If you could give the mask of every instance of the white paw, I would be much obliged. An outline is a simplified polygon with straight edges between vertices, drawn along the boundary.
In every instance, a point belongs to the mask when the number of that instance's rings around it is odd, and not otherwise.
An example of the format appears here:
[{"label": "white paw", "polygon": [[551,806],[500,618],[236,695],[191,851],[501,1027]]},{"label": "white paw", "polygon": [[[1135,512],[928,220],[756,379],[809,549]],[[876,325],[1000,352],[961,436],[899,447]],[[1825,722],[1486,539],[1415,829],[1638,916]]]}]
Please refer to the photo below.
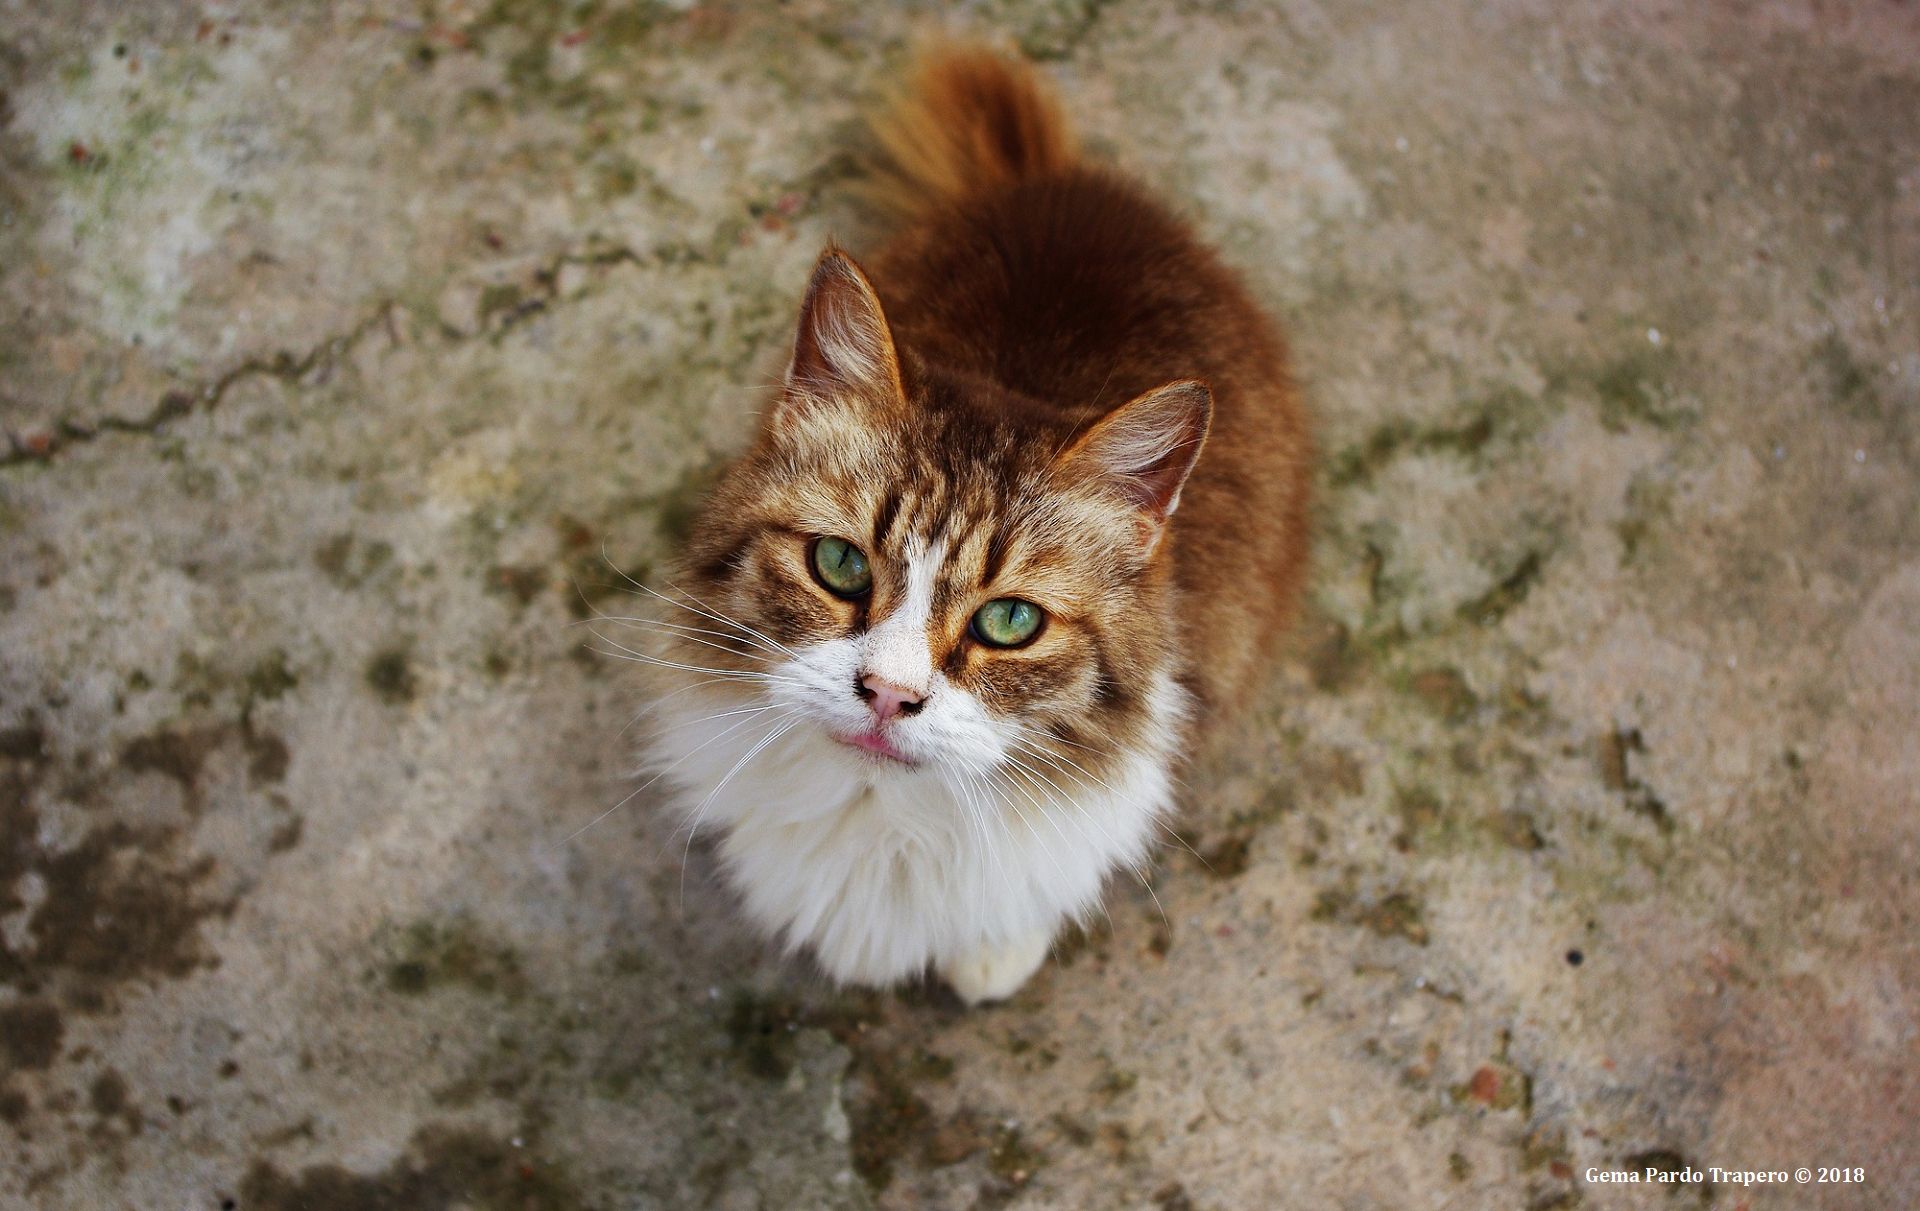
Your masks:
[{"label": "white paw", "polygon": [[980,948],[956,962],[940,966],[940,974],[965,1003],[971,1006],[1006,999],[1021,987],[1038,968],[1047,955],[1050,943],[1050,934],[1037,932],[1004,946]]}]

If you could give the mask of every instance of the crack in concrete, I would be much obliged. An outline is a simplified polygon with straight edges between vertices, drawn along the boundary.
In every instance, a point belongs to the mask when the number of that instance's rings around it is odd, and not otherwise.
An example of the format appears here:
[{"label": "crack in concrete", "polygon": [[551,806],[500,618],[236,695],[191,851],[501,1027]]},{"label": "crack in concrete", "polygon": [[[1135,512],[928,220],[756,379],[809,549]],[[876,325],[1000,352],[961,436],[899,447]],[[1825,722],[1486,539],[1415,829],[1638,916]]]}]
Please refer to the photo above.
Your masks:
[{"label": "crack in concrete", "polygon": [[[148,414],[138,418],[110,417],[88,424],[68,419],[56,421],[49,432],[24,434],[6,426],[6,449],[0,452],[0,470],[23,464],[50,462],[61,452],[111,433],[153,435],[170,421],[216,406],[231,387],[250,378],[267,377],[297,385],[311,374],[326,372],[375,328],[392,325],[400,302],[391,296],[375,304],[364,317],[345,332],[320,341],[300,357],[284,349],[268,357],[252,356],[195,391],[177,387],[164,393]],[[738,249],[733,239],[723,231],[703,246],[690,241],[665,242],[644,253],[622,243],[607,243],[590,236],[579,248],[561,253],[532,271],[533,294],[497,313],[486,316],[469,332],[442,322],[437,327],[442,340],[451,347],[473,339],[498,340],[503,334],[562,300],[560,274],[568,266],[604,269],[619,265],[656,265],[666,267],[691,263],[721,264]],[[780,191],[814,195],[826,184],[847,175],[850,165],[844,156],[831,156],[813,170],[787,183]],[[1068,50],[1077,47],[1101,13],[1117,0],[1089,0],[1083,22],[1075,31]]]},{"label": "crack in concrete", "polygon": [[154,434],[169,421],[191,414],[198,408],[212,409],[236,383],[260,376],[295,382],[320,368],[328,366],[353,347],[373,327],[384,319],[392,303],[385,302],[346,332],[326,339],[299,357],[284,349],[269,357],[254,356],[223,373],[196,392],[177,388],[166,392],[146,415],[138,418],[108,417],[90,425],[70,420],[57,421],[51,433],[25,436],[8,429],[9,451],[0,457],[0,467],[30,462],[47,462],[69,446],[84,444],[108,433]]},{"label": "crack in concrete", "polygon": [[[269,356],[253,356],[217,376],[197,391],[178,388],[167,391],[143,417],[109,417],[90,424],[69,420],[56,421],[51,432],[26,435],[7,428],[8,449],[0,455],[0,468],[30,463],[48,463],[63,451],[112,433],[155,435],[167,422],[216,407],[232,387],[249,379],[265,377],[297,385],[317,373],[323,377],[374,329],[392,326],[398,301],[389,297],[374,305],[366,316],[344,332],[325,338],[300,356],[283,349]],[[624,264],[645,264],[647,258],[622,244],[590,251],[562,253],[533,272],[535,293],[470,334],[441,324],[441,336],[450,346],[475,338],[496,339],[534,314],[547,310],[560,299],[559,276],[569,264],[598,269]],[[686,255],[703,256],[696,250],[680,247],[660,250],[654,258],[664,263]]]},{"label": "crack in concrete", "polygon": [[[443,326],[443,331],[454,343],[482,336],[495,340],[533,315],[548,310],[553,303],[561,299],[559,276],[570,265],[596,270],[626,264],[639,265],[645,263],[644,258],[625,245],[615,245],[591,253],[565,253],[534,272],[533,280],[538,292],[493,317],[488,317],[472,334],[462,334]],[[656,249],[655,259],[663,262],[670,259]]]}]

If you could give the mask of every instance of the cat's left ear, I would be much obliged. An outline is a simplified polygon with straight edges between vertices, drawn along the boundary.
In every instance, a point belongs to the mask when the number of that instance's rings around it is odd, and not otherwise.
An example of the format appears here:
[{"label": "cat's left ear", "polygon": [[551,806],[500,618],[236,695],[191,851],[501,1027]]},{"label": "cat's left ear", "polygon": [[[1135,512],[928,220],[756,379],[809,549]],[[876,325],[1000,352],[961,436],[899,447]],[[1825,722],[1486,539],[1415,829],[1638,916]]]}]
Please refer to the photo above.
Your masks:
[{"label": "cat's left ear", "polygon": [[1182,490],[1207,438],[1211,420],[1212,402],[1209,386],[1196,380],[1182,380],[1148,391],[1105,416],[1058,458],[1059,466],[1075,474],[1088,475],[1140,512],[1143,538],[1149,550],[1157,544],[1165,523],[1177,507]]},{"label": "cat's left ear", "polygon": [[877,294],[855,261],[831,244],[817,260],[804,298],[792,358],[785,376],[785,388],[770,417],[777,423],[796,420],[812,408],[852,400],[867,404],[890,405],[904,398],[897,352]]}]

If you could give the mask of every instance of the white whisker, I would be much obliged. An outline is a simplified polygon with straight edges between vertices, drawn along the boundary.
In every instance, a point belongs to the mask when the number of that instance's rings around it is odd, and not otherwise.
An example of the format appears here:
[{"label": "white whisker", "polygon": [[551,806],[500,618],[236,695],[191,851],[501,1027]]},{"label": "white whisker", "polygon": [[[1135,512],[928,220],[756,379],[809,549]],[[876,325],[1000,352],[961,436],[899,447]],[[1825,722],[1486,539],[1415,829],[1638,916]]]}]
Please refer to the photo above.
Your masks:
[{"label": "white whisker", "polygon": [[612,652],[598,652],[598,654],[648,665],[714,676],[731,680],[741,680],[766,683],[771,682],[797,683],[797,679],[787,675],[754,670],[728,669],[694,665],[669,660],[633,650],[595,631],[594,637],[616,650]]},{"label": "white whisker", "polygon": [[[987,777],[999,777],[1005,785],[1019,791],[1035,809],[1037,814],[1049,822],[1063,841],[1071,847],[1072,843],[1058,823],[1020,781],[1013,778],[1002,769],[990,769]],[[1068,881],[1065,871],[1037,828],[1010,796],[1003,796],[1003,802],[1020,817],[1063,883]],[[1101,904],[1102,912],[1106,913],[1105,906]]]},{"label": "white whisker", "polygon": [[[1114,849],[1116,853],[1122,852],[1117,842],[1093,813],[1070,796],[1065,796],[1065,804],[1079,813]],[[1171,928],[1164,909],[1145,874],[1135,861],[1125,861],[1125,865],[1136,875],[1153,899],[1165,925]],[[1043,787],[1043,793],[1048,793],[1044,789],[1046,781],[1038,772],[1014,755],[1008,754],[1008,761],[1026,772]]]},{"label": "white whisker", "polygon": [[[1044,761],[1053,769],[1078,786],[1091,788],[1087,779],[1116,796],[1119,792],[1103,779],[1087,770],[1063,754],[1050,753],[1036,746],[1031,742],[1016,738],[1014,742],[1022,752]],[[1150,817],[1152,823],[1190,853],[1209,871],[1213,871],[1212,864],[1158,814]],[[1034,729],[1022,728],[1020,730],[1030,732]]]},{"label": "white whisker", "polygon": [[748,719],[736,724],[685,753],[669,765],[657,772],[611,807],[552,846],[548,850],[555,849],[570,842],[619,810],[635,797],[690,758],[711,744],[723,738],[753,720]]},{"label": "white whisker", "polygon": [[979,865],[981,899],[983,904],[990,898],[992,889],[990,876],[1001,874],[998,851],[991,834],[992,820],[979,799],[968,775],[951,759],[942,756],[935,759],[942,770],[942,780],[959,799],[969,828],[980,840],[986,861]]},{"label": "white whisker", "polygon": [[598,623],[606,623],[644,631],[663,631],[673,638],[697,644],[748,660],[770,663],[775,657],[741,650],[737,647],[697,637],[701,635],[715,635],[738,643],[747,642],[743,637],[728,635],[724,633],[646,619],[598,615],[567,625],[572,626],[587,626]]},{"label": "white whisker", "polygon": [[798,711],[790,710],[774,720],[775,728],[743,755],[709,792],[692,814],[688,827],[688,835],[682,857],[679,886],[680,911],[684,914],[684,893],[686,869],[699,823],[708,806],[733,778],[757,755],[793,728],[797,722],[793,717]]},{"label": "white whisker", "polygon": [[760,641],[784,655],[791,657],[795,654],[792,649],[760,631],[726,614],[679,585],[669,585],[668,588],[689,600],[683,601],[665,595],[623,573],[619,573],[638,589],[666,603],[706,617],[713,621],[734,627]]}]

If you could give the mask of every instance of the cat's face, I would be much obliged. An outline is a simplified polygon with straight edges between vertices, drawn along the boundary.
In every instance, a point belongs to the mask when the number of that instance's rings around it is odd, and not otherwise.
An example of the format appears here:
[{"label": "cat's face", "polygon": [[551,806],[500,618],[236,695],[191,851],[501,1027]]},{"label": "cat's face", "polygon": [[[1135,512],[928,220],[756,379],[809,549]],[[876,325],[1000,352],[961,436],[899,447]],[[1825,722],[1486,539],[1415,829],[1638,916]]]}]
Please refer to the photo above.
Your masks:
[{"label": "cat's face", "polygon": [[1068,766],[1093,779],[1149,725],[1176,641],[1166,588],[1164,525],[1205,435],[1206,389],[1186,382],[1149,394],[1078,434],[981,386],[916,374],[906,383],[877,301],[851,261],[830,252],[814,275],[785,392],[771,411],[759,440],[708,503],[692,535],[681,590],[708,613],[680,612],[670,657],[692,686],[705,670],[721,678],[700,691],[745,709],[771,704],[797,726],[815,729],[878,778],[1027,767],[1035,778],[1072,781]]}]

